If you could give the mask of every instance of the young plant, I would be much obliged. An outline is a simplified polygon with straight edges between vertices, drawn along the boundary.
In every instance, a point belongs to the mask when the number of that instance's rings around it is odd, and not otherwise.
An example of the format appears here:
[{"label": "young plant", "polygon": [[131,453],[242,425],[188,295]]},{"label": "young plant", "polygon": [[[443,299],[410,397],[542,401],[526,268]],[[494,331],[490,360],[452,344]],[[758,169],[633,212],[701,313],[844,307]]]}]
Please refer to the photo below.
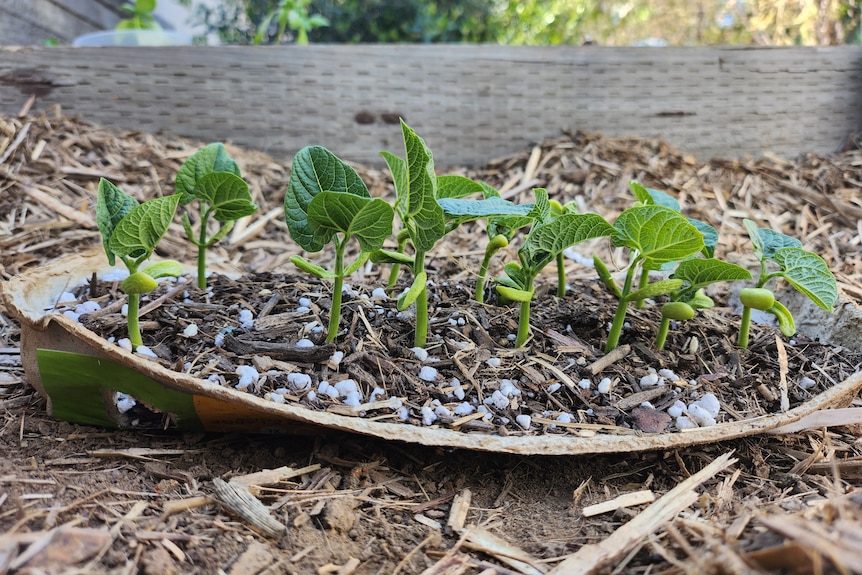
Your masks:
[{"label": "young plant", "polygon": [[[773,314],[777,318],[780,331],[788,337],[795,333],[795,322],[789,310],[775,298],[775,294],[764,286],[773,278],[783,278],[793,287],[823,309],[831,311],[838,296],[837,283],[826,262],[818,255],[803,249],[799,240],[767,228],[758,228],[754,222],[746,219],[744,224],[752,242],[754,253],[760,263],[760,272],[754,288],[745,288],[739,293],[743,309],[737,347],[748,348],[752,308]],[[777,269],[769,271],[773,264]]]},{"label": "young plant", "polygon": [[[618,304],[604,351],[609,352],[617,347],[625,320],[628,304],[670,293],[681,288],[684,282],[680,279],[666,279],[648,283],[649,270],[659,270],[666,265],[692,258],[705,249],[704,234],[674,209],[656,204],[634,206],[622,212],[614,222],[611,240],[614,247],[627,247],[630,251],[630,259],[622,287],[618,286],[607,266],[595,255],[594,263],[600,279],[613,295],[618,298]],[[635,290],[635,276],[639,271],[641,278]]]},{"label": "young plant", "polygon": [[669,294],[669,301],[661,306],[661,314],[662,318],[655,341],[656,348],[662,350],[665,344],[671,321],[685,321],[693,318],[697,309],[706,309],[714,306],[714,301],[704,293],[704,288],[711,284],[724,281],[734,281],[752,279],[749,271],[737,265],[712,258],[692,258],[679,263],[671,278],[683,281],[680,288],[673,291]]},{"label": "young plant", "polygon": [[113,266],[118,258],[125,264],[130,274],[120,286],[128,296],[128,311],[127,315],[129,338],[134,349],[143,344],[138,318],[140,295],[154,290],[157,285],[155,280],[161,277],[178,276],[183,273],[182,266],[177,261],[165,260],[140,269],[141,265],[150,258],[154,249],[169,227],[177,208],[180,196],[176,194],[139,203],[133,197],[126,194],[106,179],[101,179],[98,190],[96,217],[108,262]]},{"label": "young plant", "polygon": [[[184,230],[189,240],[198,248],[197,267],[197,284],[200,289],[206,289],[206,250],[224,237],[233,227],[236,221],[255,212],[257,207],[252,200],[247,183],[240,176],[240,170],[235,161],[230,158],[223,144],[214,143],[206,146],[187,159],[180,168],[177,174],[175,186],[176,192],[180,194],[180,204],[184,206],[196,199],[200,201],[200,220],[197,231],[193,229],[188,213],[184,213],[182,219]],[[213,234],[208,236],[210,217],[220,224]]]},{"label": "young plant", "polygon": [[268,34],[274,20],[278,26],[274,38],[275,43],[281,42],[287,29],[294,31],[296,44],[301,45],[308,45],[308,33],[315,28],[329,26],[329,20],[320,14],[309,14],[309,8],[310,0],[280,0],[274,10],[267,14],[259,26],[258,30],[253,39],[253,44],[261,45]]},{"label": "young plant", "polygon": [[[402,120],[401,125],[406,157],[402,158],[388,152],[381,152],[392,174],[396,190],[395,211],[401,223],[401,230],[398,235],[398,251],[378,250],[373,256],[373,261],[409,266],[414,279],[407,291],[398,298],[398,309],[403,310],[416,303],[416,328],[413,345],[424,348],[428,332],[428,318],[427,273],[425,269],[425,256],[443,236],[463,222],[504,215],[523,215],[531,208],[518,206],[496,196],[481,200],[464,199],[470,195],[484,192],[484,186],[474,181],[458,175],[437,176],[434,169],[432,153],[423,140]],[[412,256],[405,253],[408,242],[412,247]],[[390,285],[395,282],[390,276]]]},{"label": "young plant", "polygon": [[[323,147],[314,146],[301,149],[295,157],[285,199],[285,217],[291,238],[307,252],[319,252],[332,241],[335,249],[334,269],[330,271],[311,263],[299,256],[291,256],[291,261],[301,269],[322,278],[335,280],[326,342],[333,342],[337,336],[341,313],[343,279],[363,265],[371,253],[381,248],[386,238],[391,235],[394,211],[386,201],[378,198],[371,198],[367,188],[354,169]],[[360,255],[346,268],[344,264],[345,248],[351,238],[356,238],[360,247]]]},{"label": "young plant", "polygon": [[132,30],[136,29],[143,30],[159,30],[162,28],[153,16],[156,6],[156,0],[135,0],[134,3],[125,2],[118,8],[130,14],[130,17],[122,20],[116,25],[115,29],[120,30]]},{"label": "young plant", "polygon": [[531,305],[534,294],[534,280],[545,267],[567,248],[584,240],[610,235],[615,229],[598,214],[589,214],[562,213],[555,217],[551,215],[551,207],[546,191],[542,189],[535,189],[536,201],[529,215],[533,218],[533,223],[523,245],[518,251],[519,262],[509,262],[504,267],[506,276],[498,280],[497,291],[504,297],[520,303],[519,327],[516,339],[516,347],[522,347],[528,340]]}]

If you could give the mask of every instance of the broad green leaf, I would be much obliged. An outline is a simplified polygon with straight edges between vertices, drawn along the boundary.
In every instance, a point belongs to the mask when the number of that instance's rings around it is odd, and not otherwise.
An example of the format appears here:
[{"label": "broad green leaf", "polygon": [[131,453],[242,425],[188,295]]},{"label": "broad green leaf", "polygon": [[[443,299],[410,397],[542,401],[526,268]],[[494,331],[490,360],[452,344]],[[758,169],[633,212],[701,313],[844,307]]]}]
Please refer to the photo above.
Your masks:
[{"label": "broad green leaf", "polygon": [[136,206],[130,213],[119,222],[110,238],[109,248],[116,256],[138,258],[149,255],[158,243],[169,227],[176,211],[180,195],[176,194],[170,196],[153,199]]},{"label": "broad green leaf", "polygon": [[703,235],[684,217],[670,208],[656,205],[631,207],[620,214],[614,224],[614,231],[611,237],[614,246],[624,246],[636,251],[640,257],[644,259],[651,269],[666,262],[681,261],[693,256],[705,249]]},{"label": "broad green leaf", "polygon": [[104,248],[110,265],[115,265],[115,254],[109,249],[110,239],[118,223],[136,207],[139,203],[135,198],[123,192],[116,186],[102,177],[99,184],[96,207],[96,214],[97,224],[101,234]]},{"label": "broad green leaf", "polygon": [[396,196],[395,209],[401,219],[405,218],[408,200],[407,193],[408,195],[409,185],[407,175],[407,169],[405,160],[387,151],[379,152],[386,162],[392,176],[396,192]]},{"label": "broad green leaf", "polygon": [[776,300],[771,308],[765,311],[777,317],[780,332],[787,337],[793,336],[796,332],[795,321],[790,311],[782,304]]},{"label": "broad green leaf", "polygon": [[202,198],[202,192],[198,187],[199,180],[208,174],[215,172],[227,172],[239,177],[240,171],[238,164],[229,156],[225,147],[222,143],[212,143],[199,150],[184,162],[177,173],[175,184],[175,191],[181,194],[180,204],[185,205],[197,198]]},{"label": "broad green leaf", "polygon": [[335,277],[335,273],[320,266],[312,263],[297,255],[293,255],[288,259],[301,270],[316,276],[322,279],[332,279]]},{"label": "broad green leaf", "polygon": [[664,192],[646,187],[635,181],[629,181],[629,188],[641,204],[646,205],[658,205],[667,207],[677,212],[680,212],[680,204],[674,197]]},{"label": "broad green leaf", "polygon": [[502,285],[496,285],[495,288],[498,292],[500,294],[509,300],[517,302],[530,302],[533,298],[533,292]]},{"label": "broad green leaf", "polygon": [[427,273],[424,270],[416,275],[413,282],[408,290],[398,298],[396,305],[398,310],[402,311],[414,303],[422,292],[426,288],[427,280]]},{"label": "broad green leaf", "polygon": [[711,225],[693,218],[687,218],[689,222],[703,234],[705,248],[702,253],[708,258],[713,258],[719,239],[718,231]]},{"label": "broad green leaf", "polygon": [[345,239],[356,237],[363,252],[370,252],[381,248],[386,238],[391,235],[394,212],[391,206],[382,199],[363,197],[344,192],[323,191],[314,198],[309,205],[308,218],[309,225],[314,229],[315,238],[328,243],[336,233],[344,233]]},{"label": "broad green leaf", "polygon": [[551,216],[551,212],[550,201],[547,192],[544,188],[534,188],[535,201],[533,204],[533,208],[527,216],[539,223],[548,221]]},{"label": "broad green leaf", "polygon": [[460,175],[445,175],[436,177],[436,199],[441,200],[447,198],[463,198],[470,195],[477,194],[485,195],[486,189],[481,183]]},{"label": "broad green leaf", "polygon": [[752,242],[755,251],[759,259],[767,258],[771,259],[777,250],[784,248],[801,248],[802,244],[799,240],[768,228],[758,228],[754,221],[746,219],[743,222]]},{"label": "broad green leaf", "polygon": [[531,230],[522,248],[528,256],[527,260],[537,271],[565,249],[584,240],[610,235],[615,229],[598,214],[583,214],[565,213],[543,224],[536,224]]},{"label": "broad green leaf", "polygon": [[201,177],[197,183],[196,191],[200,199],[207,202],[214,210],[213,216],[217,221],[224,222],[234,221],[254,213],[257,209],[249,192],[248,184],[240,177],[232,173],[226,172],[212,172]]},{"label": "broad green leaf", "polygon": [[479,184],[482,188],[482,193],[484,198],[487,199],[494,197],[501,197],[498,190],[492,186],[484,182],[479,181]]},{"label": "broad green leaf", "polygon": [[693,291],[715,282],[727,281],[748,280],[752,278],[751,274],[748,270],[737,265],[712,258],[708,259],[695,258],[680,262],[671,277],[683,281],[687,291]]},{"label": "broad green leaf", "polygon": [[779,265],[782,271],[782,275],[793,287],[813,301],[817,305],[822,308],[831,311],[838,297],[836,280],[823,259],[814,253],[795,247],[780,248],[775,252],[772,259]]},{"label": "broad green leaf", "polygon": [[405,224],[411,231],[411,235],[415,248],[421,252],[428,252],[446,232],[444,212],[436,200],[436,176],[431,152],[423,141],[402,119],[402,130],[406,154],[407,182],[408,187],[403,211],[409,220]]},{"label": "broad green leaf", "polygon": [[668,294],[682,286],[682,281],[674,279],[667,279],[654,282],[642,288],[630,293],[626,297],[626,301],[632,302]]},{"label": "broad green leaf", "polygon": [[295,242],[308,252],[319,252],[326,243],[315,238],[314,229],[309,224],[307,215],[309,205],[315,196],[324,191],[344,192],[363,197],[370,197],[367,188],[355,170],[325,148],[320,146],[309,146],[299,151],[294,158],[291,174],[284,202],[286,222],[291,236]]},{"label": "broad green leaf", "polygon": [[438,200],[438,204],[442,207],[447,220],[462,223],[483,218],[499,218],[515,216],[524,220],[533,208],[533,204],[515,204],[497,197],[482,200],[447,198]]}]

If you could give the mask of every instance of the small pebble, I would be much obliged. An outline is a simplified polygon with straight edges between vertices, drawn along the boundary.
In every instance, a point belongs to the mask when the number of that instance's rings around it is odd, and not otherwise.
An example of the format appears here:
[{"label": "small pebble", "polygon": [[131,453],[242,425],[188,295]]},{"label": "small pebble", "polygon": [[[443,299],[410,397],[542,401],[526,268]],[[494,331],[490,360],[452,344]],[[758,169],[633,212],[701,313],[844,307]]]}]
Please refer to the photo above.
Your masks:
[{"label": "small pebble", "polygon": [[494,368],[500,367],[501,363],[501,359],[497,357],[490,357],[486,362],[487,365]]},{"label": "small pebble", "polygon": [[816,381],[811,378],[807,376],[803,376],[798,383],[799,387],[804,390],[808,390],[816,386]]},{"label": "small pebble", "polygon": [[314,342],[309,339],[305,338],[303,338],[298,340],[295,344],[297,348],[310,348],[315,346]]},{"label": "small pebble", "polygon": [[429,366],[423,366],[420,370],[419,374],[419,378],[424,381],[429,382],[433,382],[437,379],[438,372],[436,368]]},{"label": "small pebble", "polygon": [[588,379],[582,379],[578,382],[578,386],[582,389],[586,390],[591,389],[592,385],[592,382]]},{"label": "small pebble", "polygon": [[607,394],[611,391],[612,385],[612,380],[609,378],[603,378],[599,383],[597,388],[599,393],[603,394]]},{"label": "small pebble", "polygon": [[559,390],[561,388],[561,384],[559,383],[555,383],[550,385],[546,388],[547,393],[552,394]]},{"label": "small pebble", "polygon": [[182,333],[184,337],[190,338],[194,337],[198,335],[198,327],[196,323],[191,323],[186,326]]},{"label": "small pebble", "polygon": [[428,358],[428,354],[427,350],[421,347],[413,347],[411,349],[416,359],[422,362],[426,361]]},{"label": "small pebble", "polygon": [[516,423],[524,429],[529,429],[531,425],[531,415],[522,414],[515,417]]}]

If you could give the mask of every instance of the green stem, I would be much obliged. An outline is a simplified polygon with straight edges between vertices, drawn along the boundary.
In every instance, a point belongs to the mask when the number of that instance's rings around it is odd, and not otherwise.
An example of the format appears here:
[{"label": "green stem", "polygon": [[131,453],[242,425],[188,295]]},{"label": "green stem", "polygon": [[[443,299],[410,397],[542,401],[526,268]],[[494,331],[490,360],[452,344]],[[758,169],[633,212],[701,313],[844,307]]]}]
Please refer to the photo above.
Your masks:
[{"label": "green stem", "polygon": [[335,253],[334,286],[326,342],[330,343],[334,341],[338,334],[341,313],[343,281],[344,274],[343,263],[344,247],[347,242],[342,242],[335,240]]},{"label": "green stem", "polygon": [[564,257],[562,252],[557,254],[556,259],[558,283],[557,292],[557,297],[564,297],[566,293],[566,281]]},{"label": "green stem", "polygon": [[670,318],[662,318],[656,337],[654,342],[655,346],[658,350],[663,350],[669,330],[670,322]]},{"label": "green stem", "polygon": [[738,348],[745,349],[748,347],[749,341],[749,335],[751,319],[751,308],[744,306],[743,308],[737,345]]},{"label": "green stem", "polygon": [[[649,281],[649,273],[647,270],[641,269],[638,285],[638,289],[644,288],[648,285]],[[644,305],[644,301],[645,300],[641,299],[635,302],[635,308],[642,308]]]},{"label": "green stem", "polygon": [[525,301],[520,303],[520,311],[519,324],[516,342],[516,347],[520,348],[527,342],[529,335],[531,305],[531,301]]},{"label": "green stem", "polygon": [[492,254],[487,249],[481,264],[475,287],[475,300],[480,303],[483,303],[484,299],[484,292],[488,268]]},{"label": "green stem", "polygon": [[[416,300],[416,329],[414,339],[414,347],[424,347],[427,341],[428,329],[429,329],[428,320],[428,300],[427,287],[424,285]],[[415,276],[424,271],[424,252],[417,251],[415,255],[415,260],[413,272]]]},{"label": "green stem", "polygon": [[207,285],[206,274],[206,247],[207,239],[206,235],[207,227],[207,221],[210,214],[208,209],[202,216],[200,226],[198,242],[197,269],[197,285],[201,290],[206,289]]},{"label": "green stem", "polygon": [[631,292],[635,269],[638,262],[636,260],[631,263],[627,273],[612,325],[608,337],[604,353],[608,353],[617,347],[621,334],[626,315],[628,303],[627,297]]},{"label": "green stem", "polygon": [[[400,264],[392,264],[387,284],[389,288],[394,287],[397,281],[400,270]],[[398,237],[397,252],[403,254],[409,237],[405,233],[404,237]]]},{"label": "green stem", "polygon": [[127,318],[129,337],[133,351],[139,346],[143,345],[139,321],[139,316],[140,294],[129,294],[128,299]]}]

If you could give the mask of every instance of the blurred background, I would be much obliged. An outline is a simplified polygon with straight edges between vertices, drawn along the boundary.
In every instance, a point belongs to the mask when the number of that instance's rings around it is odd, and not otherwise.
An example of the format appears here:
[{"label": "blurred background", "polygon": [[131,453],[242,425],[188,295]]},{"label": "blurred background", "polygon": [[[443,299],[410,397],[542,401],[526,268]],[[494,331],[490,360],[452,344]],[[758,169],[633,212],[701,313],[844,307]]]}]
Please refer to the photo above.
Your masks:
[{"label": "blurred background", "polygon": [[113,28],[122,21],[125,27],[155,27],[187,33],[198,44],[369,43],[484,43],[518,45],[595,44],[613,46],[760,45],[764,46],[860,44],[860,0],[438,0],[137,0],[0,0],[0,44],[42,45],[71,43],[78,35]]}]

